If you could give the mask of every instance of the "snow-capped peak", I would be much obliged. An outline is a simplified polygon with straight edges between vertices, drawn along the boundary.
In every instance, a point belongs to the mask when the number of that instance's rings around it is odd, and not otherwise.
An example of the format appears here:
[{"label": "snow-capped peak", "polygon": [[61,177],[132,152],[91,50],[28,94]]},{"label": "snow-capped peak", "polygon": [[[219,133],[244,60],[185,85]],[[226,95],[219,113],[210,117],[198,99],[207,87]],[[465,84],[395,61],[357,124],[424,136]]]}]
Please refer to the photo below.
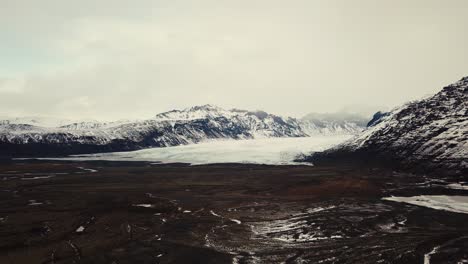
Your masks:
[{"label": "snow-capped peak", "polygon": [[26,116],[22,117],[18,117],[10,118],[6,117],[4,118],[0,118],[0,124],[7,125],[5,124],[18,125],[26,125],[42,127],[57,127],[69,124],[73,122],[72,120],[68,119],[63,119],[54,117],[42,116]]},{"label": "snow-capped peak", "polygon": [[226,110],[218,106],[210,104],[204,104],[206,105],[193,106],[189,108],[187,108],[183,111],[224,111]]},{"label": "snow-capped peak", "polygon": [[213,118],[222,116],[227,117],[231,117],[236,114],[231,111],[227,110],[220,107],[208,104],[205,105],[195,106],[183,109],[184,110],[173,110],[156,115],[154,119],[162,121],[165,120],[191,120]]}]

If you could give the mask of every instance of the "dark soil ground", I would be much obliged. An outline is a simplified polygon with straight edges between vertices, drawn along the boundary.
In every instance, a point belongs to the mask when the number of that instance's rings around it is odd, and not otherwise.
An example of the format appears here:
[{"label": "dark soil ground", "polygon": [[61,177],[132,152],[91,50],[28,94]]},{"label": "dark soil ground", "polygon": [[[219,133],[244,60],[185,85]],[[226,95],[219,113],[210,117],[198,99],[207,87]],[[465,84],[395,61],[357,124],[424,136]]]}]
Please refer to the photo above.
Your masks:
[{"label": "dark soil ground", "polygon": [[443,175],[429,177],[379,169],[338,166],[270,166],[229,164],[194,166],[181,164],[159,165],[150,163],[25,161],[16,160],[0,162],[0,263],[116,263],[344,263],[468,263],[468,214],[455,213],[382,200],[381,198],[392,195],[449,194],[468,195],[467,191],[446,189],[437,184],[439,180],[454,181],[458,179],[445,179]]}]

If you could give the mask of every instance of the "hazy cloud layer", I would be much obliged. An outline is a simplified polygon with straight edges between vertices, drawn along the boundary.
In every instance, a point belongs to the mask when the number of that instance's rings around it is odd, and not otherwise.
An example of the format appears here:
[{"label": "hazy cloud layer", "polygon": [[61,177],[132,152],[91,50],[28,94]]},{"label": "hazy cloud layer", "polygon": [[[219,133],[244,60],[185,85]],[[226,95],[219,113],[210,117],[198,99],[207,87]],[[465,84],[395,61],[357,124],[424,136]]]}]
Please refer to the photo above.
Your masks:
[{"label": "hazy cloud layer", "polygon": [[313,111],[330,112],[342,109],[363,109],[390,108],[403,102],[436,92],[443,86],[468,74],[468,15],[468,2],[463,0],[442,1],[420,0],[377,1],[369,0],[345,1],[318,1],[306,0],[276,1],[272,0],[226,1],[221,0],[151,1],[103,0],[99,1],[29,0],[0,0],[0,111],[1,115],[57,115],[61,117],[107,119],[149,117],[158,112],[199,104],[211,103],[226,107],[260,109],[281,114],[299,116]]}]

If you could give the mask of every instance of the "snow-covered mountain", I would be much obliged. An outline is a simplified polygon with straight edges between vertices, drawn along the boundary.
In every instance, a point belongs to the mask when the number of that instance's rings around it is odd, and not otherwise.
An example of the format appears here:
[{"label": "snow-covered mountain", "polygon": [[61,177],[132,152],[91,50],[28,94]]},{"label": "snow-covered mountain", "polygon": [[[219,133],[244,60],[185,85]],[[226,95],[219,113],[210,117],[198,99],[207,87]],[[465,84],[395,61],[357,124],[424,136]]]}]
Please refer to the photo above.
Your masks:
[{"label": "snow-covered mountain", "polygon": [[211,139],[240,139],[270,137],[297,137],[306,136],[295,118],[285,118],[263,112],[254,112],[235,110],[226,110],[210,105],[203,105],[181,110],[176,110],[159,114],[151,119],[139,121],[123,121],[102,123],[94,121],[77,122],[66,124],[60,123],[56,127],[43,126],[28,119],[23,122],[18,119],[0,121],[0,152],[4,155],[33,155],[82,153],[110,151],[132,150],[150,147],[162,147],[189,144]]},{"label": "snow-covered mountain", "polygon": [[206,104],[208,105],[196,106],[181,110],[174,110],[157,114],[154,119],[163,121],[166,120],[185,120],[206,119],[211,119],[220,117],[224,117],[229,118],[239,114],[239,112],[246,112],[244,111],[226,110],[217,106]]},{"label": "snow-covered mountain", "polygon": [[73,122],[72,120],[68,119],[61,119],[53,117],[37,116],[28,116],[26,117],[18,117],[14,118],[0,117],[0,125],[12,124],[25,125],[39,126],[44,127],[56,127],[65,125]]},{"label": "snow-covered mountain", "polygon": [[443,168],[461,171],[468,169],[468,76],[459,81],[444,88],[440,92],[429,98],[406,104],[388,113],[379,113],[375,115],[368,129],[349,141],[335,148],[324,153],[314,155],[311,159],[349,158],[354,156],[371,160],[394,162],[412,167],[435,168]]},{"label": "snow-covered mountain", "polygon": [[49,120],[45,123],[39,122],[40,118],[29,118],[6,120],[0,121],[0,153],[4,155],[37,155],[83,153],[132,150],[152,147],[163,147],[190,144],[213,139],[244,139],[278,137],[301,137],[319,134],[353,134],[363,129],[353,121],[348,123],[344,119],[339,122],[327,120],[315,121],[311,119],[298,119],[278,116],[261,111],[251,111],[234,109],[228,110],[212,105],[202,105],[180,110],[174,110],[158,114],[150,119],[137,121],[131,120],[124,120],[113,122],[84,121],[79,122],[56,120]]},{"label": "snow-covered mountain", "polygon": [[362,132],[366,127],[369,121],[369,118],[359,114],[343,112],[338,112],[336,113],[311,113],[303,117],[301,120],[303,131],[310,135],[319,134],[334,134],[332,135],[341,134],[358,134]]}]

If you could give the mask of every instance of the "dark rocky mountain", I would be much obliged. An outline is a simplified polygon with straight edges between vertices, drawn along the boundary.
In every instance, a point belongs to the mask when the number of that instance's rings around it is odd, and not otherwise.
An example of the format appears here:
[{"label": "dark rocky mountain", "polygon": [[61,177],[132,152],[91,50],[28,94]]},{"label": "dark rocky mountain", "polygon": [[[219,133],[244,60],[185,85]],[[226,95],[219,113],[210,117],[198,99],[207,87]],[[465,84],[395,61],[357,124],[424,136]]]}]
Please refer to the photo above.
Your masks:
[{"label": "dark rocky mountain", "polygon": [[407,104],[386,114],[378,113],[369,123],[370,127],[366,131],[347,142],[339,146],[321,153],[317,153],[306,159],[317,163],[333,160],[351,160],[365,162],[376,162],[390,164],[396,164],[408,168],[428,171],[436,169],[443,169],[458,173],[466,173],[468,166],[468,76],[459,81],[444,88],[440,92],[429,98]]},{"label": "dark rocky mountain", "polygon": [[385,117],[391,114],[389,113],[391,112],[384,112],[378,111],[380,112],[375,113],[372,118],[367,124],[367,125],[365,126],[370,127],[374,126],[380,123],[383,119]]}]

